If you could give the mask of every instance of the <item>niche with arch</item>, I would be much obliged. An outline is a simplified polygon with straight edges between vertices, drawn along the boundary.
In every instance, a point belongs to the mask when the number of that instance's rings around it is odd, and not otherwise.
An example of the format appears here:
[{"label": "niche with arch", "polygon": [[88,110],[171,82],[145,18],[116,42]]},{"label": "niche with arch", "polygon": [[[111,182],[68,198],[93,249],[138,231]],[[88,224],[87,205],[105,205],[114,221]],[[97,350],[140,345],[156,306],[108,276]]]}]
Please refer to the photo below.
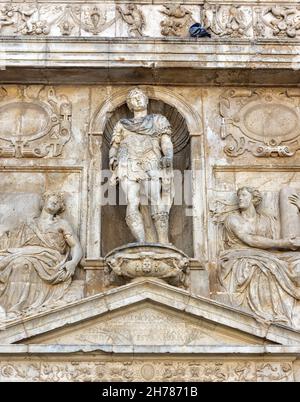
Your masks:
[{"label": "niche with arch", "polygon": [[[174,148],[174,169],[181,172],[182,181],[180,190],[175,186],[175,194],[178,190],[182,193],[174,196],[179,201],[182,196],[182,205],[177,205],[173,204],[170,213],[170,217],[169,230],[171,243],[191,257],[193,257],[193,224],[192,217],[186,213],[188,207],[191,207],[191,183],[189,183],[186,189],[190,195],[189,200],[185,199],[183,192],[183,185],[184,171],[191,169],[190,146],[190,137],[187,124],[184,118],[175,107],[166,103],[161,100],[153,99],[150,96],[148,108],[148,113],[161,114],[169,120],[172,128],[172,140]],[[102,230],[101,241],[101,254],[105,255],[114,248],[134,241],[129,229],[126,224],[125,219],[126,209],[126,205],[104,205],[101,210],[101,226]],[[109,152],[110,142],[115,124],[122,118],[134,117],[132,113],[128,108],[125,102],[111,113],[105,125],[103,133],[102,152],[102,169],[109,169]],[[120,189],[118,184],[117,189],[117,204],[120,198]]]}]

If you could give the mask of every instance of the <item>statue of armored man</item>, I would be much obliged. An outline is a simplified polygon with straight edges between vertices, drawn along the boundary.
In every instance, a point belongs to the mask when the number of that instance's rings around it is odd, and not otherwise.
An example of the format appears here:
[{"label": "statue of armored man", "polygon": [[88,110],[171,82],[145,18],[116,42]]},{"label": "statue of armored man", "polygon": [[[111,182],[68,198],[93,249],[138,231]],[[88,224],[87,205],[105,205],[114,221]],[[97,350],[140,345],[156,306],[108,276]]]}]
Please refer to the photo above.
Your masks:
[{"label": "statue of armored man", "polygon": [[108,282],[115,283],[119,280],[137,280],[142,277],[150,277],[165,281],[173,286],[186,286],[186,274],[189,263],[188,257],[181,251],[169,243],[169,214],[174,197],[173,160],[173,145],[171,139],[171,127],[167,118],[159,114],[147,114],[148,98],[141,89],[135,88],[129,92],[127,99],[127,105],[134,114],[133,118],[121,119],[114,128],[109,155],[109,162],[112,173],[111,184],[119,183],[125,194],[127,203],[126,221],[136,242],[125,245],[110,252],[106,257]]},{"label": "statue of armored man", "polygon": [[112,183],[119,182],[126,196],[127,201],[126,222],[137,242],[143,243],[147,240],[145,220],[140,210],[143,195],[150,205],[151,216],[156,230],[158,243],[169,244],[168,230],[169,212],[174,198],[173,171],[173,146],[171,140],[171,127],[167,118],[159,114],[147,114],[148,98],[141,89],[136,88],[130,91],[127,98],[127,105],[134,114],[134,118],[121,119],[114,128],[109,155],[110,168],[113,172]]}]

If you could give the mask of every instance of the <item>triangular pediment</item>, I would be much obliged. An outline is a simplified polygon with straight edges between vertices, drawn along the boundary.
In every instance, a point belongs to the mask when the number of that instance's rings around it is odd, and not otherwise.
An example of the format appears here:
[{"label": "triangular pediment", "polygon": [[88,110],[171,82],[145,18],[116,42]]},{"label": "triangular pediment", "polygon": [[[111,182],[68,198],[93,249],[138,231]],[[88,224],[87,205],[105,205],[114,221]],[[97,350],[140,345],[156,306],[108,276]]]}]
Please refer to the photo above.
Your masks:
[{"label": "triangular pediment", "polygon": [[75,325],[71,328],[57,330],[52,334],[36,337],[27,343],[42,344],[83,344],[87,345],[96,344],[100,345],[163,346],[167,345],[174,346],[211,345],[235,345],[258,344],[264,343],[261,339],[229,328],[215,323],[211,321],[195,318],[189,314],[174,310],[164,306],[155,304],[149,301],[125,308],[120,311],[105,314],[101,317]]},{"label": "triangular pediment", "polygon": [[0,332],[0,345],[16,343],[47,345],[55,344],[68,345],[94,345],[106,347],[119,347],[128,346],[133,348],[143,346],[178,348],[210,345],[214,346],[231,345],[300,345],[300,333],[289,328],[277,325],[267,325],[257,321],[254,316],[209,299],[192,295],[188,292],[150,279],[146,279],[138,283],[131,283],[70,304],[7,324],[6,328]]}]

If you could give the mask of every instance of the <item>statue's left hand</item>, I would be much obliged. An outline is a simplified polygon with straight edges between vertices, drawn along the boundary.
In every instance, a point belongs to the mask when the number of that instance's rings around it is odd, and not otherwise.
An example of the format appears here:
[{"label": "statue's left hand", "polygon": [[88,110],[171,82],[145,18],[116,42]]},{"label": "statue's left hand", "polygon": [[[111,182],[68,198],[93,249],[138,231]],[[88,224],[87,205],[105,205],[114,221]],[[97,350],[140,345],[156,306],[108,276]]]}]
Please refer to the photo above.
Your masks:
[{"label": "statue's left hand", "polygon": [[172,158],[165,156],[163,157],[162,157],[160,161],[162,169],[163,168],[168,168],[172,166]]},{"label": "statue's left hand", "polygon": [[287,248],[289,248],[294,251],[295,251],[300,248],[300,238],[298,237],[293,236],[288,239],[288,241],[289,247]]},{"label": "statue's left hand", "polygon": [[64,281],[65,281],[72,277],[74,273],[76,268],[76,264],[73,263],[73,261],[69,261],[63,266],[62,270],[63,270],[65,274]]}]

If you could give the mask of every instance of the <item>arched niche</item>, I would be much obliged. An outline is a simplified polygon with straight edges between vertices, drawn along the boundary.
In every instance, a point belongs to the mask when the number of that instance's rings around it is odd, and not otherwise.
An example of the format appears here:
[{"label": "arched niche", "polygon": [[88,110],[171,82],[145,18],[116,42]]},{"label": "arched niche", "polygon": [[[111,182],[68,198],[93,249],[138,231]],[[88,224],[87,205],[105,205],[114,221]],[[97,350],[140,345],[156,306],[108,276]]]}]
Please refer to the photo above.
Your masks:
[{"label": "arched niche", "polygon": [[[161,101],[175,108],[184,117],[190,136],[195,135],[202,135],[202,121],[199,115],[190,104],[188,104],[184,98],[174,91],[166,88],[147,86],[140,86],[138,87],[145,91],[150,99]],[[94,114],[89,127],[90,134],[96,133],[103,134],[106,125],[112,114],[117,108],[126,103],[126,100],[128,93],[133,87],[128,88],[124,88],[110,96],[98,107]]]},{"label": "arched niche", "polygon": [[[172,140],[174,147],[174,169],[179,170],[182,174],[182,178],[184,170],[192,170],[192,160],[191,137],[196,136],[200,137],[202,130],[202,123],[200,117],[194,110],[181,96],[170,90],[154,87],[140,86],[147,94],[149,98],[149,103],[148,112],[161,114],[167,117],[171,124],[172,128]],[[131,88],[124,88],[107,99],[96,111],[91,122],[88,133],[92,136],[97,136],[102,138],[101,145],[101,169],[108,169],[108,163],[109,145],[114,126],[121,118],[133,116],[126,104],[127,95]],[[127,243],[134,241],[125,222],[125,216],[126,206],[119,205],[115,206],[107,205],[101,206],[101,250],[100,255],[104,256],[108,252],[114,248]],[[186,214],[186,204],[180,205],[173,205],[170,214],[170,239],[172,243],[192,257],[195,255],[195,239],[193,239],[193,218],[190,214]]]}]

